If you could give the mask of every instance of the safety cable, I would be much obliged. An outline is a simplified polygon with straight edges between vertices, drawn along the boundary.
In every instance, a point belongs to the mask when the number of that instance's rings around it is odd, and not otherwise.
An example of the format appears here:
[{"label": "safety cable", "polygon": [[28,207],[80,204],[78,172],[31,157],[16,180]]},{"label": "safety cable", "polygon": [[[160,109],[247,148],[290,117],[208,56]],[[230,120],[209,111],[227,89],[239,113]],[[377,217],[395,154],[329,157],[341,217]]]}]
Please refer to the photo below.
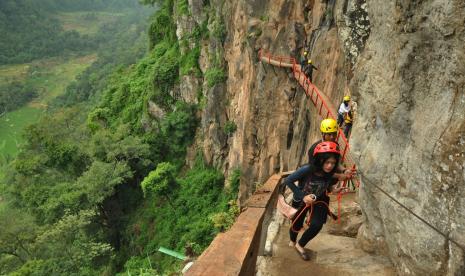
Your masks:
[{"label": "safety cable", "polygon": [[418,215],[406,206],[400,202],[380,187],[376,184],[369,180],[367,176],[359,171],[357,173],[363,177],[362,183],[364,182],[369,184],[375,187],[379,190],[389,198],[407,211],[425,224],[434,230],[446,239],[446,240],[451,242],[457,246],[465,252],[465,246],[461,245],[460,243],[449,237],[449,235],[444,233],[436,227]]}]

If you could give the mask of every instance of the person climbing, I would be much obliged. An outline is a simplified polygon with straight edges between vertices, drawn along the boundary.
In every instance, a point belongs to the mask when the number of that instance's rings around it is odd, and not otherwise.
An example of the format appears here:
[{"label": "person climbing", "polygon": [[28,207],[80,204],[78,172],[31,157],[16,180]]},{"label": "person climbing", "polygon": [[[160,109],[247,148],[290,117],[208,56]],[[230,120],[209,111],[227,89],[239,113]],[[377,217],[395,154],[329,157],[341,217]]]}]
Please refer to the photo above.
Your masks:
[{"label": "person climbing", "polygon": [[303,55],[300,61],[301,69],[301,71],[303,71],[307,61],[308,52],[305,50],[304,49]]},{"label": "person climbing", "polygon": [[312,81],[312,79],[313,69],[318,70],[313,64],[311,59],[308,59],[307,64],[304,69],[304,72],[307,77],[310,81],[311,83]]},{"label": "person climbing", "polygon": [[350,112],[347,112],[344,118],[344,126],[345,124],[344,130],[344,134],[347,140],[349,140],[349,134],[350,134],[353,122],[353,118],[352,111],[348,111]]},{"label": "person climbing", "polygon": [[338,117],[337,122],[339,127],[342,127],[342,123],[344,122],[344,117],[350,110],[350,96],[347,95],[343,97],[343,101],[340,106],[338,112]]},{"label": "person climbing", "polygon": [[[312,240],[320,231],[325,223],[329,214],[328,210],[329,198],[326,191],[336,193],[345,188],[341,187],[337,188],[337,179],[332,177],[336,172],[338,167],[340,156],[340,152],[337,144],[329,141],[325,141],[317,144],[312,154],[313,156],[312,162],[303,166],[290,175],[284,180],[284,184],[292,190],[293,194],[292,206],[299,210],[293,220],[289,231],[290,239],[290,246],[294,246],[302,259],[306,261],[310,259],[304,248],[310,240]],[[298,232],[302,229],[306,214],[312,208],[309,227],[303,234],[297,243]],[[298,185],[293,184],[297,181]]]},{"label": "person climbing", "polygon": [[[333,142],[337,143],[337,135],[339,128],[337,123],[334,119],[328,118],[321,121],[320,125],[320,129],[322,137],[323,138],[312,144],[308,152],[308,162],[310,165],[313,161],[313,153],[317,145],[322,142],[327,141]],[[341,181],[347,180],[351,178],[355,171],[350,169],[346,169],[342,164],[339,164],[338,168],[335,174],[334,173],[334,177]]]}]

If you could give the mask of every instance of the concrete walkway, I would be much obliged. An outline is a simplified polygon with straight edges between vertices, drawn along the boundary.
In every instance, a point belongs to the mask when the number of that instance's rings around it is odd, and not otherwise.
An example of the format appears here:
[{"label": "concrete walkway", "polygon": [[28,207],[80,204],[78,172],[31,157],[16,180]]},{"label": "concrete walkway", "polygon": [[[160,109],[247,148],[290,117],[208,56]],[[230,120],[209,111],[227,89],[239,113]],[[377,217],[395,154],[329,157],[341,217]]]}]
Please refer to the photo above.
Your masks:
[{"label": "concrete walkway", "polygon": [[[383,256],[378,256],[369,254],[359,248],[355,238],[349,237],[332,235],[328,233],[329,224],[335,223],[329,218],[327,223],[317,237],[308,243],[306,247],[307,251],[311,257],[311,261],[303,261],[296,251],[294,247],[289,247],[289,236],[288,232],[290,224],[287,220],[281,227],[273,245],[273,256],[269,257],[260,257],[257,263],[258,272],[257,275],[324,275],[355,275],[385,275],[387,276],[396,275],[395,271],[387,258]],[[342,206],[350,204],[355,196],[348,196],[343,199]],[[337,210],[337,202],[332,199],[332,210]]]}]

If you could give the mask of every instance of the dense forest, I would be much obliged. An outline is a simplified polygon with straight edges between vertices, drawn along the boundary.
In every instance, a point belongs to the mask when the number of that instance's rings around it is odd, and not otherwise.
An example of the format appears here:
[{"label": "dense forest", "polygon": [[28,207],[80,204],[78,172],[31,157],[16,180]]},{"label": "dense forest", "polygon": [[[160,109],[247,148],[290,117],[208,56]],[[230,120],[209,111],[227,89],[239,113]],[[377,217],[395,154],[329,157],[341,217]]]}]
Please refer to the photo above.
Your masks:
[{"label": "dense forest", "polygon": [[96,0],[80,1],[44,0],[2,0],[0,3],[0,32],[2,35],[0,42],[0,64],[16,63],[27,62],[37,58],[61,55],[67,51],[81,51],[91,49],[97,45],[98,41],[89,37],[82,37],[77,31],[64,31],[57,18],[52,15],[59,11],[75,11],[116,10],[137,5],[137,1],[114,0],[112,1],[108,0],[94,1]]},{"label": "dense forest", "polygon": [[[125,17],[111,24],[104,24],[98,33],[98,46],[94,48],[98,55],[98,60],[91,65],[84,73],[78,76],[77,81],[68,86],[64,94],[57,99],[53,105],[54,106],[72,105],[78,102],[88,101],[91,96],[100,95],[98,92],[102,91],[109,80],[109,76],[118,68],[123,68],[135,62],[144,55],[147,47],[146,22],[146,16],[141,16],[141,11],[137,10],[129,14]],[[130,32],[126,31],[131,28]],[[98,99],[93,99],[94,102]]]},{"label": "dense forest", "polygon": [[[98,53],[98,60],[68,88],[68,92],[58,100],[66,103],[85,98],[102,88],[106,76],[110,74],[114,66],[124,66],[134,62],[143,55],[146,47],[145,38],[146,18],[149,10],[139,7],[136,0],[130,1],[121,0],[115,1],[53,1],[49,0],[29,1],[24,0],[16,1],[7,0],[0,3],[0,28],[5,37],[0,42],[0,63],[23,62],[54,56],[66,57],[94,53]],[[74,11],[78,12],[87,11],[79,15],[85,19],[96,16],[94,12],[100,9],[116,12],[125,12],[116,22],[104,24],[99,28],[95,35],[81,35],[75,31],[67,32],[63,31],[60,22],[54,16],[57,11]],[[13,80],[0,83],[0,114],[17,109],[38,95],[37,91],[41,88],[34,84],[33,78],[30,77],[24,81]],[[36,74],[35,69],[31,68],[27,74]],[[127,32],[127,28],[132,28],[131,32]]]},{"label": "dense forest", "polygon": [[[144,1],[160,5],[152,17],[144,40],[127,31],[127,22],[105,28],[122,28],[119,34],[99,39],[111,41],[98,49],[99,59],[72,83],[62,96],[56,99],[45,117],[24,132],[26,142],[17,157],[8,164],[0,184],[0,274],[23,275],[136,275],[168,274],[179,270],[180,262],[157,251],[162,246],[181,252],[187,248],[195,254],[200,254],[217,234],[230,226],[238,212],[235,201],[239,183],[240,171],[234,171],[225,188],[225,179],[220,171],[205,165],[202,155],[198,153],[194,167],[188,168],[185,164],[187,148],[192,144],[199,120],[197,116],[200,106],[186,103],[173,98],[170,92],[183,74],[201,75],[198,63],[200,41],[209,35],[204,25],[197,26],[189,38],[197,46],[181,55],[180,48],[184,42],[177,39],[173,7],[186,7],[186,0]],[[89,3],[89,10],[102,8],[93,4],[109,2],[117,4],[122,1],[75,1],[63,1],[63,9],[75,9],[74,3]],[[163,108],[166,114],[163,118],[152,118],[147,109],[149,99]],[[225,79],[220,73],[220,77],[206,77],[210,86]],[[20,50],[11,54],[6,58],[18,58]],[[1,47],[14,48],[10,43]],[[53,6],[59,1],[47,1]],[[150,46],[144,55],[145,45]],[[18,36],[16,42],[25,39]]]},{"label": "dense forest", "polygon": [[32,99],[37,95],[36,89],[27,83],[16,82],[12,82],[4,85],[0,85],[0,115],[1,115],[7,112],[15,109],[23,105]]}]

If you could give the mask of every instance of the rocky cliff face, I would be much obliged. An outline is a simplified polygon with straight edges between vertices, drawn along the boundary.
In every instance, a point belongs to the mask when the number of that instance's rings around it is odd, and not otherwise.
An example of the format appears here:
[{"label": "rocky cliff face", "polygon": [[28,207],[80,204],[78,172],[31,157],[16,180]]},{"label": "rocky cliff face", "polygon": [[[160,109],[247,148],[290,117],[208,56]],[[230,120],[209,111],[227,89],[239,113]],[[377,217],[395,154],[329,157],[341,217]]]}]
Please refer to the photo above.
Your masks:
[{"label": "rocky cliff face", "polygon": [[[304,92],[292,78],[289,70],[271,67],[258,62],[258,49],[263,48],[274,53],[298,58],[306,40],[310,38],[308,31],[319,27],[319,21],[315,19],[323,15],[325,5],[318,3],[315,17],[309,16],[311,6],[305,1],[210,1],[210,7],[217,7],[214,14],[209,10],[209,25],[213,26],[219,17],[223,19],[228,34],[223,44],[219,45],[217,40],[212,40],[202,48],[201,66],[206,73],[212,66],[212,53],[222,53],[224,58],[223,68],[227,74],[226,84],[219,84],[212,87],[203,86],[203,93],[206,99],[205,106],[202,116],[202,126],[196,146],[202,149],[206,159],[216,166],[223,167],[227,175],[233,169],[241,169],[240,202],[244,202],[259,183],[263,183],[272,173],[294,169],[306,160],[306,150],[317,137],[318,132],[316,127],[318,120],[310,103],[306,98]],[[315,82],[334,88],[342,83],[337,78],[327,79],[324,75],[334,75],[340,66],[341,54],[321,62],[321,67],[315,75]],[[323,46],[314,53],[333,50],[339,52],[336,30],[331,30],[331,43],[320,42]],[[205,7],[201,8],[203,2],[192,0],[192,11],[205,12]],[[224,130],[227,122],[237,126],[236,132],[225,134]],[[344,89],[334,89],[334,93],[342,95]],[[203,17],[193,12],[194,19]]]},{"label": "rocky cliff face", "polygon": [[318,126],[320,120],[316,114],[315,109],[292,77],[290,70],[282,69],[259,63],[257,53],[261,48],[276,55],[291,56],[299,59],[304,47],[310,48],[311,54],[318,69],[314,75],[314,82],[322,89],[329,92],[330,97],[340,98],[344,93],[347,82],[344,72],[348,69],[336,28],[331,28],[335,4],[304,1],[227,1],[223,10],[228,31],[228,37],[224,46],[228,72],[227,91],[229,104],[226,108],[227,115],[237,126],[237,130],[228,140],[228,154],[225,160],[225,169],[239,168],[242,173],[240,200],[246,199],[254,190],[256,185],[265,181],[272,173],[295,169],[298,165],[306,162],[306,150],[319,136]]},{"label": "rocky cliff face", "polygon": [[[218,33],[218,26],[224,27],[225,37],[211,35],[202,41],[200,63],[204,75],[213,68],[221,68],[226,74],[228,81],[211,86],[197,77],[184,77],[181,82],[181,97],[194,103],[200,91],[203,108],[201,129],[191,155],[200,150],[211,164],[224,169],[226,175],[234,169],[241,169],[240,199],[241,203],[274,172],[292,170],[306,161],[306,150],[319,136],[318,124],[320,120],[312,105],[288,70],[258,63],[257,52],[262,48],[274,54],[299,58],[305,45],[310,49],[311,57],[318,69],[314,74],[314,83],[337,105],[344,94],[351,93],[358,101],[358,114],[351,141],[364,180],[360,201],[366,221],[359,232],[359,239],[364,249],[389,254],[400,274],[461,275],[465,273],[463,252],[459,248],[407,213],[368,183],[376,183],[401,202],[455,240],[465,246],[465,199],[465,140],[464,119],[465,113],[464,74],[465,70],[464,31],[465,5],[460,0],[398,1],[360,0],[329,1],[241,0],[189,0],[190,16],[180,18],[178,36],[190,32],[192,24],[207,23],[210,34]],[[238,126],[235,131],[226,131],[227,124]]]},{"label": "rocky cliff face", "polygon": [[[420,2],[400,1],[367,1],[372,31],[364,50],[358,61],[351,84],[352,92],[359,96],[359,119],[354,128],[353,148],[360,152],[360,168],[368,180],[374,182],[452,239],[465,246],[465,202],[463,198],[465,194],[464,124],[465,98],[464,90],[465,54],[463,43],[465,39],[464,26],[465,10],[463,1],[424,1]],[[359,234],[362,241],[368,240],[388,252],[401,274],[465,275],[463,251],[388,199],[366,181],[361,193],[361,201],[367,222]]]}]

